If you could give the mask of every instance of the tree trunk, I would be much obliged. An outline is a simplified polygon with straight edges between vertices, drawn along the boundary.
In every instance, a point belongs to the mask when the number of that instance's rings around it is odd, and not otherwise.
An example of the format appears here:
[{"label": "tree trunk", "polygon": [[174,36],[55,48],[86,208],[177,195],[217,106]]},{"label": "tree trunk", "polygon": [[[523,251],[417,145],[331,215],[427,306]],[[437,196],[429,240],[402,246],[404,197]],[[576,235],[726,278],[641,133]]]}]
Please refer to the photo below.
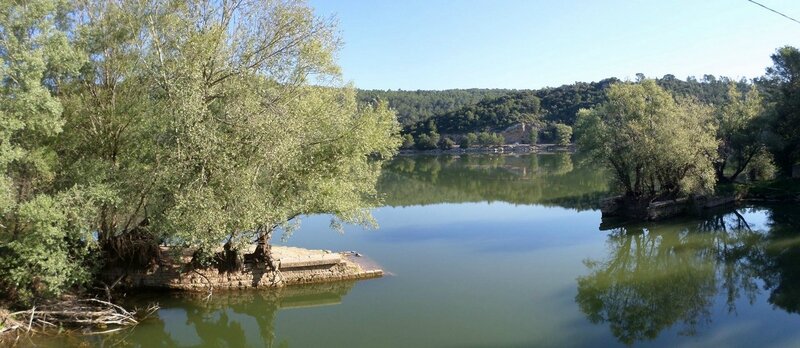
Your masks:
[{"label": "tree trunk", "polygon": [[238,250],[234,249],[229,241],[224,245],[222,253],[217,253],[216,258],[217,267],[220,271],[229,272],[233,272],[241,270],[243,265],[239,256]]},{"label": "tree trunk", "polygon": [[274,263],[273,254],[272,256],[270,241],[272,236],[273,230],[272,228],[268,228],[268,229],[260,234],[257,240],[257,246],[254,253],[255,258],[257,262],[262,262],[271,270],[275,270],[277,269]]},{"label": "tree trunk", "polygon": [[735,181],[738,176],[747,168],[747,166],[757,152],[755,151],[751,151],[745,160],[738,164],[737,170],[735,172],[729,179],[731,182]]},{"label": "tree trunk", "polygon": [[727,165],[727,161],[726,159],[722,159],[721,161],[714,164],[714,168],[718,182],[726,182],[727,179],[724,174],[724,170]]}]

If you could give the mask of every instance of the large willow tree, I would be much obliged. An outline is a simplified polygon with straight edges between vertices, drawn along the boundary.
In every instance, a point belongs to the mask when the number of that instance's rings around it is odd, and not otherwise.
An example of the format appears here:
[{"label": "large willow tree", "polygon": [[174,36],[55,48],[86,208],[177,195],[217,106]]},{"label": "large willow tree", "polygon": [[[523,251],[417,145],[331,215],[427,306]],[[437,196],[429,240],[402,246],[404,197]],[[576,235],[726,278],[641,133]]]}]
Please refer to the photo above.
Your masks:
[{"label": "large willow tree", "polygon": [[711,108],[691,100],[676,100],[666,91],[650,79],[639,83],[623,83],[612,85],[607,94],[608,101],[592,110],[581,110],[576,126],[579,149],[590,153],[610,167],[618,187],[628,201],[642,207],[655,200],[676,198],[685,195],[707,192],[713,189],[715,182],[715,173],[713,163],[717,155],[717,141],[715,137],[715,127]]},{"label": "large willow tree", "polygon": [[[246,245],[258,243],[257,258],[270,264],[269,241],[274,229],[304,214],[331,213],[338,222],[372,224],[368,209],[378,201],[375,185],[383,160],[392,156],[399,144],[395,114],[384,104],[357,104],[355,89],[342,81],[335,57],[341,43],[333,20],[316,17],[304,2],[251,0],[217,1],[124,0],[112,1],[75,1],[3,2],[4,67],[3,137],[3,167],[5,171],[3,208],[6,213],[2,237],[33,247],[34,241],[21,239],[23,228],[9,222],[53,205],[66,221],[26,225],[32,236],[50,233],[53,244],[62,244],[68,227],[85,233],[74,238],[84,247],[98,246],[103,250],[101,262],[144,267],[156,259],[160,242],[198,250],[197,256],[212,256],[224,243],[229,256],[238,258]],[[7,288],[29,287],[42,278],[35,275],[13,283],[3,280]],[[64,260],[53,262],[61,267],[77,265],[66,250]],[[80,220],[66,215],[70,208],[81,206]],[[25,211],[19,203],[33,201],[37,205]],[[60,289],[70,284],[52,281],[50,285]],[[64,274],[54,267],[42,273]],[[51,194],[40,202],[36,192]],[[53,194],[66,197],[54,202]]]}]

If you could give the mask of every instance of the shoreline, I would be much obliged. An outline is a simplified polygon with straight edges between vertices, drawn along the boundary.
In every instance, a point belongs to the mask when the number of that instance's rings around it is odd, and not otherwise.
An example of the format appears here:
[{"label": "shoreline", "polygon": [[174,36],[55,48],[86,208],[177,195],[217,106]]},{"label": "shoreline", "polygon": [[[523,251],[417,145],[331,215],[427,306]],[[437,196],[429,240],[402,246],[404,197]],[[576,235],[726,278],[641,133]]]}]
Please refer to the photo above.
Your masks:
[{"label": "shoreline", "polygon": [[538,154],[561,153],[575,153],[576,149],[574,144],[565,146],[554,144],[541,144],[537,145],[521,144],[510,144],[506,145],[473,147],[467,149],[463,149],[458,146],[448,150],[438,149],[423,150],[411,149],[401,149],[397,155],[398,156],[427,155],[450,155],[473,154]]}]

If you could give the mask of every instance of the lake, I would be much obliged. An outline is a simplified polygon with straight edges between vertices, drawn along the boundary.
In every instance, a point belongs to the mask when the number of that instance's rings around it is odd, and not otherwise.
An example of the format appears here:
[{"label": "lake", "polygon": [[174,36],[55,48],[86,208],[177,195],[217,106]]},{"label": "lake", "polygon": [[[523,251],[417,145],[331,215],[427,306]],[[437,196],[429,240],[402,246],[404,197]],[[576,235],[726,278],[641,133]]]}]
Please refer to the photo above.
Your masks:
[{"label": "lake", "polygon": [[617,346],[800,346],[800,208],[794,205],[745,205],[657,223],[630,223],[601,219],[597,201],[608,194],[608,176],[603,170],[569,154],[536,155],[400,156],[387,165],[378,188],[384,195],[384,205],[373,212],[380,227],[374,230],[348,226],[342,235],[331,230],[329,216],[305,216],[299,229],[278,244],[320,249],[355,250],[381,265],[387,275],[378,279],[294,287],[278,290],[216,293],[211,297],[162,294],[148,297],[162,305],[156,316],[135,328],[111,335],[40,340],[42,345],[95,345],[207,347],[517,347],[540,346],[578,347]]}]

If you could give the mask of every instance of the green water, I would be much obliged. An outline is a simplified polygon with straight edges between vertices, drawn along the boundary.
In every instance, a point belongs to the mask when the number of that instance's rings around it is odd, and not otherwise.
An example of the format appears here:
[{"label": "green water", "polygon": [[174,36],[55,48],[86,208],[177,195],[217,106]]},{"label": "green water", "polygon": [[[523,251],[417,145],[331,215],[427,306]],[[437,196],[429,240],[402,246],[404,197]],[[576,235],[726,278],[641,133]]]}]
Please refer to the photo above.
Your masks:
[{"label": "green water", "polygon": [[379,185],[387,205],[374,211],[380,229],[347,228],[343,235],[329,230],[328,216],[305,217],[299,229],[283,244],[312,248],[359,251],[382,265],[388,275],[379,279],[288,288],[283,290],[216,293],[209,299],[179,295],[149,295],[162,306],[158,316],[133,329],[112,335],[39,340],[44,345],[227,347],[429,347],[626,346],[800,346],[800,210],[796,205],[748,205],[660,223],[629,223],[602,220],[596,202],[607,193],[606,173],[566,154],[528,156],[399,157],[388,165]]}]

